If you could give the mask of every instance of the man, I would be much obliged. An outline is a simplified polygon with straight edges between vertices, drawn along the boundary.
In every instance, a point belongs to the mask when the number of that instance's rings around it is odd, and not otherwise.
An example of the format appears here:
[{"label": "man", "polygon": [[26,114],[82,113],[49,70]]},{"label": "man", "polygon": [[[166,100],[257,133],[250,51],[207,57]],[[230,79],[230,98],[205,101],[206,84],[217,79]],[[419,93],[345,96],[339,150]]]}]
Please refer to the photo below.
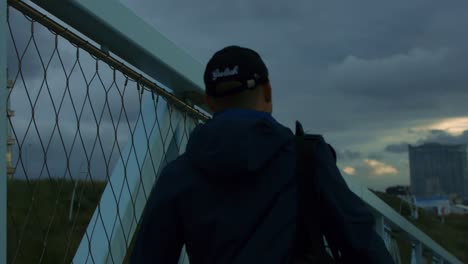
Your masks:
[{"label": "man", "polygon": [[[293,133],[287,128],[278,123],[272,116],[272,90],[269,80],[267,67],[255,51],[237,46],[229,46],[215,53],[207,65],[204,76],[207,104],[214,113],[213,119],[197,127],[190,136],[186,152],[164,169],[149,198],[137,237],[132,259],[132,263],[157,263],[172,264],[178,262],[182,246],[186,245],[191,264],[232,263],[289,263],[292,257],[295,238],[297,191],[295,172],[296,159]],[[363,202],[349,190],[336,167],[331,150],[323,140],[317,147],[319,151],[317,169],[320,178],[321,202],[319,208],[312,208],[323,221],[323,231],[330,243],[340,249],[343,255],[355,257],[355,263],[377,263],[379,259],[389,259],[385,263],[391,263],[391,258],[373,228],[373,218]]]}]

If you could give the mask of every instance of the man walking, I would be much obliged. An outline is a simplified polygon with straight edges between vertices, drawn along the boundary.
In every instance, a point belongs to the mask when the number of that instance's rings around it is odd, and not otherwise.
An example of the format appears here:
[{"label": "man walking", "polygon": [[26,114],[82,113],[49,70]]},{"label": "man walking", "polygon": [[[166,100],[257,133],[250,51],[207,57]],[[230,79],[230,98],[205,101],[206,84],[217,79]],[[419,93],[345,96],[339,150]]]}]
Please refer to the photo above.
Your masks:
[{"label": "man walking", "polygon": [[[294,134],[272,117],[272,92],[267,68],[259,55],[253,50],[231,45],[215,53],[207,65],[204,76],[206,88],[206,101],[214,114],[212,119],[197,127],[191,134],[185,154],[169,164],[162,172],[150,195],[141,224],[132,256],[132,263],[151,263],[174,264],[178,262],[182,247],[185,243],[191,264],[252,263],[291,263],[295,253],[297,204],[296,157]],[[348,189],[336,166],[332,151],[325,142],[321,141],[316,146],[317,158],[315,171],[320,179],[320,205],[313,209],[321,220],[321,228],[330,245],[337,249],[343,260],[353,258],[352,263],[393,263],[382,241],[374,231],[373,218],[363,202]]]}]

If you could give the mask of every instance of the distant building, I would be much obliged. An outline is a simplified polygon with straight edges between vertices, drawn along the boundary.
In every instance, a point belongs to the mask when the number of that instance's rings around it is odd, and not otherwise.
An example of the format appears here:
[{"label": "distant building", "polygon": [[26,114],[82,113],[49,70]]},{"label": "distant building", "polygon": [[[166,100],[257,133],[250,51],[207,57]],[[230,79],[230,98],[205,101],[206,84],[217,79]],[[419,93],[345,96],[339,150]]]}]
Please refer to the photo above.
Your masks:
[{"label": "distant building", "polygon": [[433,212],[439,216],[448,215],[452,213],[451,210],[451,205],[449,200],[448,197],[444,196],[434,196],[436,197],[426,198],[418,198],[414,197],[414,204],[418,207]]},{"label": "distant building", "polygon": [[411,189],[412,194],[418,197],[429,197],[441,195],[456,195],[464,197],[468,197],[468,169],[467,148],[467,144],[453,145],[445,145],[434,143],[430,143],[419,146],[413,146],[409,145],[410,177]]}]

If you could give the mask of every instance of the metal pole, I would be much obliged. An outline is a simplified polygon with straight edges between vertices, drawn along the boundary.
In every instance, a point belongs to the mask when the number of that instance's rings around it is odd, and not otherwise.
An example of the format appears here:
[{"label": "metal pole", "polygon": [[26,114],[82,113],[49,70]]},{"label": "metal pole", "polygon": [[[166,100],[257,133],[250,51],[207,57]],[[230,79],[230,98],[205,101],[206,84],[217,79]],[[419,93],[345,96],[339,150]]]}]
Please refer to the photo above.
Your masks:
[{"label": "metal pole", "polygon": [[[69,221],[72,222],[73,213],[75,197],[77,187],[79,179],[79,178],[75,179],[74,178],[75,182],[74,187],[72,193],[70,205],[69,216]],[[83,169],[85,165],[85,162],[82,162],[80,168],[80,173],[85,176],[81,178],[85,181],[86,181],[87,177],[88,169]]]},{"label": "metal pole", "polygon": [[421,242],[418,241],[413,244],[412,255],[411,263],[414,264],[419,264],[423,263],[423,250]]},{"label": "metal pole", "polygon": [[73,212],[75,196],[77,186],[78,182],[78,180],[75,180],[75,184],[73,189],[71,198],[69,214],[69,222],[72,222],[73,218],[72,215],[73,217]]},{"label": "metal pole", "polygon": [[[134,134],[130,136],[129,140],[121,155],[129,158],[126,162],[119,160],[113,169],[112,174],[101,197],[99,204],[94,213],[73,259],[73,263],[90,263],[92,258],[92,263],[123,263],[128,247],[144,208],[149,194],[157,178],[158,171],[165,163],[166,157],[170,160],[177,157],[178,152],[172,143],[176,135],[171,132],[171,128],[177,131],[181,125],[183,116],[178,110],[170,114],[167,102],[163,100],[158,103],[156,112],[154,108],[154,102],[148,97],[143,106],[142,113],[143,118],[138,121]],[[143,122],[148,122],[158,117],[160,129],[148,131],[148,127],[143,126]],[[120,190],[118,204],[111,189]],[[159,133],[166,136],[165,142],[162,141]],[[150,138],[147,140],[147,133]]]},{"label": "metal pole", "polygon": [[383,216],[382,215],[378,213],[374,213],[375,225],[375,227],[374,227],[378,235],[383,239],[384,239],[385,231],[385,225],[384,221],[385,221]]},{"label": "metal pole", "polygon": [[0,263],[7,263],[7,171],[6,160],[7,146],[8,120],[6,111],[7,101],[7,52],[6,48],[7,30],[7,5],[6,0],[0,0]]}]

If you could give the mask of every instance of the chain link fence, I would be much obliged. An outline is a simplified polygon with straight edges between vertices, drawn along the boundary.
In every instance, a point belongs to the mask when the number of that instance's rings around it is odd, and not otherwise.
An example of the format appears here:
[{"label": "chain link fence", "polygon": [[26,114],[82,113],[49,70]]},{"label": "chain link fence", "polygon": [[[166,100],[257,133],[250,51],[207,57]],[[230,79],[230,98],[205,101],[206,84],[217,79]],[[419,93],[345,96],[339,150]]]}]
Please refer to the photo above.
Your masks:
[{"label": "chain link fence", "polygon": [[[169,144],[174,145],[178,154],[182,152],[190,132],[197,123],[205,121],[208,117],[172,94],[107,52],[103,51],[90,41],[68,29],[25,3],[18,1],[8,1],[8,98],[9,144],[8,194],[7,215],[8,219],[7,258],[8,263],[70,263],[81,244],[90,245],[95,236],[99,235],[96,226],[105,224],[103,203],[105,194],[119,209],[124,200],[125,193],[129,194],[130,206],[136,207],[135,177],[139,183],[136,192],[145,196],[149,195],[148,183],[156,181],[159,170],[168,160]],[[117,225],[122,225],[123,235],[126,245],[131,245],[132,236],[128,236],[135,227],[124,227],[125,220],[120,210],[111,219]],[[105,241],[111,246],[115,230],[105,230]],[[94,261],[92,253],[88,253],[87,259]],[[137,223],[136,213],[131,216]]]}]

